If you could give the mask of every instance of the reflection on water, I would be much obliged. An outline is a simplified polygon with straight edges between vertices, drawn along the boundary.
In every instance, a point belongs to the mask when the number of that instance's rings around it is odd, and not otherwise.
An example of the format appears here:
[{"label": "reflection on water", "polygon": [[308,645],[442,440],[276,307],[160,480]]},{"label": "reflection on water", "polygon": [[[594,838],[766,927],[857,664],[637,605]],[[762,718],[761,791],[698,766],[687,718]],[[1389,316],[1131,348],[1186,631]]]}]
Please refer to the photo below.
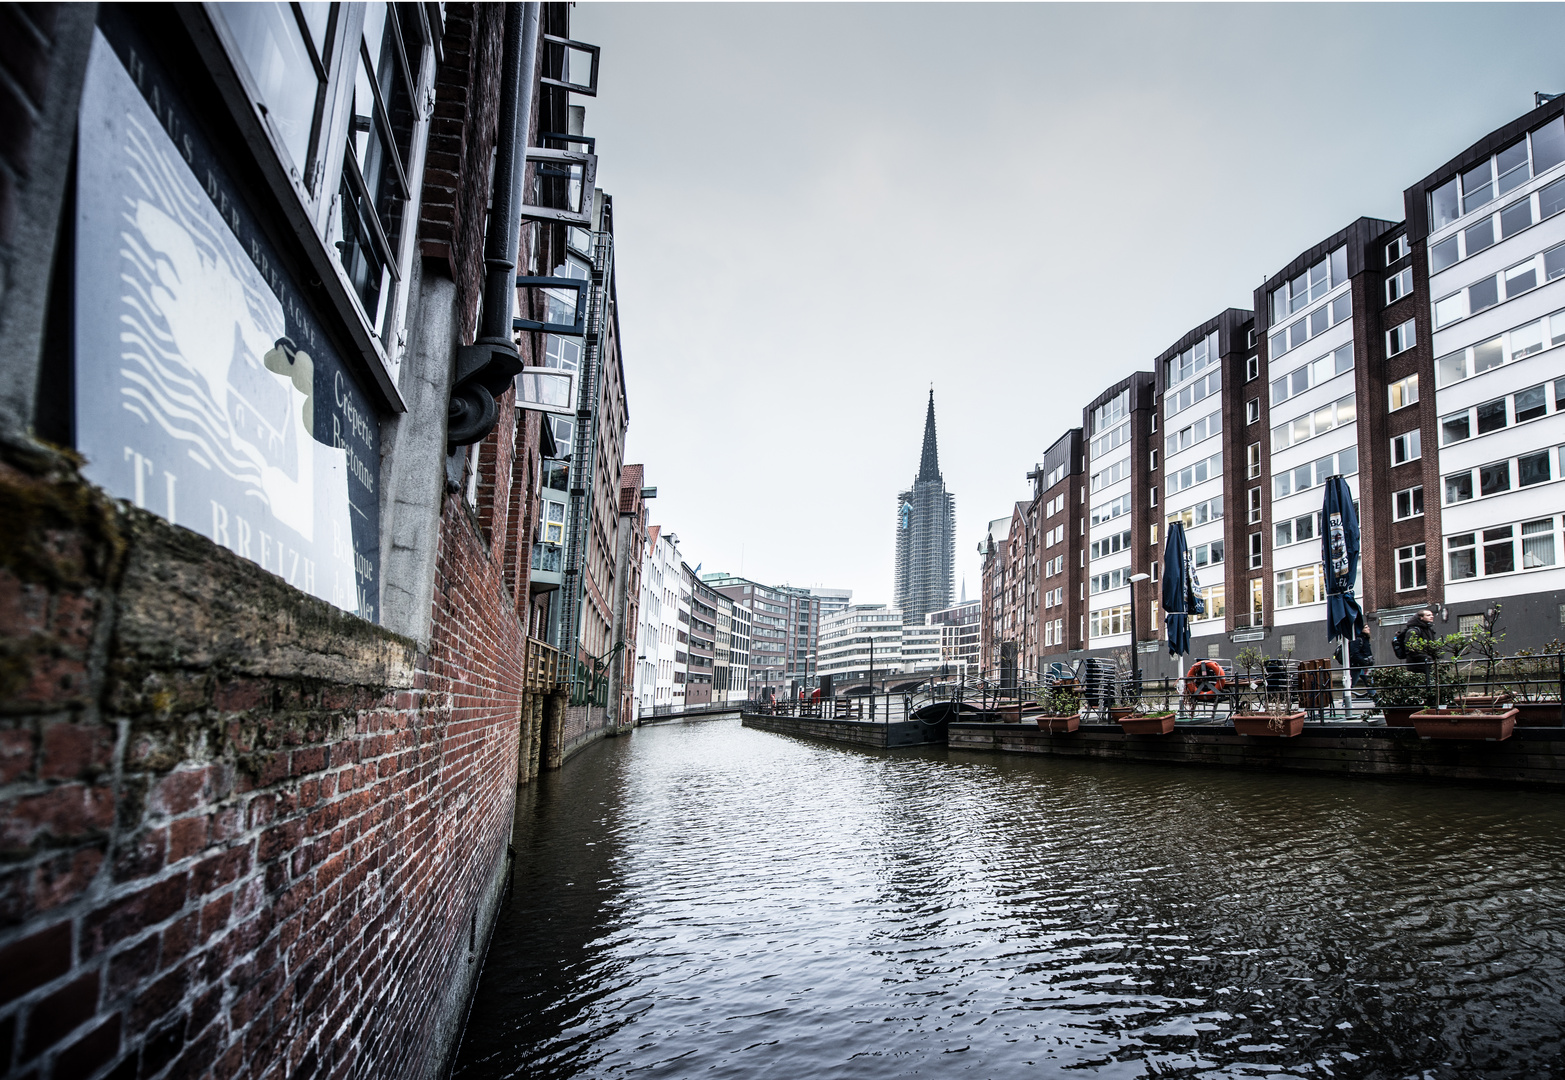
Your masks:
[{"label": "reflection on water", "polygon": [[878,754],[794,740],[723,721],[654,727],[595,747],[524,793],[517,824],[515,886],[501,915],[454,1074],[459,1077],[876,1077],[1079,1073],[1116,1077],[1533,1077],[1565,1074],[1565,800],[1556,795],[925,751]]}]

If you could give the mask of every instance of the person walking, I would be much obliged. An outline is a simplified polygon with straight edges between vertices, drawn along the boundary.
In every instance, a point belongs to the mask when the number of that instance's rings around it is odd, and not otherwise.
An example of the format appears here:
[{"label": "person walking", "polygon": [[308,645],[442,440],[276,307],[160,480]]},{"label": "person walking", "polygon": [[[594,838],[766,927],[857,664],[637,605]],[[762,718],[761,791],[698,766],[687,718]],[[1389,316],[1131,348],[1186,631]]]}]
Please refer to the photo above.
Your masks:
[{"label": "person walking", "polygon": [[1427,676],[1432,673],[1432,665],[1436,652],[1435,646],[1436,636],[1433,629],[1434,612],[1426,607],[1409,619],[1394,641],[1394,646],[1400,641],[1400,649],[1396,650],[1409,668],[1420,671]]},{"label": "person walking", "polygon": [[1352,672],[1352,685],[1355,689],[1356,696],[1367,698],[1373,697],[1370,676],[1374,663],[1370,630],[1365,626],[1360,633],[1349,642],[1349,660]]}]

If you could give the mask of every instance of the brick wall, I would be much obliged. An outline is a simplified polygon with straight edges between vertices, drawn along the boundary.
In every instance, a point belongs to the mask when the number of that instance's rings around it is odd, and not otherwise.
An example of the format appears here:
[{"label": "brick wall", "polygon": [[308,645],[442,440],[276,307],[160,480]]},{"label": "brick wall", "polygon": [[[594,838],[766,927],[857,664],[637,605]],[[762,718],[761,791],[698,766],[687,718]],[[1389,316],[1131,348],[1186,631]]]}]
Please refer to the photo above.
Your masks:
[{"label": "brick wall", "polygon": [[0,515],[13,524],[0,556],[0,1059],[13,1075],[403,1076],[426,1071],[438,1054],[436,1010],[470,974],[481,939],[479,906],[497,885],[512,817],[518,745],[520,627],[496,565],[457,499],[445,511],[434,631],[429,652],[305,595],[200,537],[104,499],[63,459],[8,450],[0,467]]}]

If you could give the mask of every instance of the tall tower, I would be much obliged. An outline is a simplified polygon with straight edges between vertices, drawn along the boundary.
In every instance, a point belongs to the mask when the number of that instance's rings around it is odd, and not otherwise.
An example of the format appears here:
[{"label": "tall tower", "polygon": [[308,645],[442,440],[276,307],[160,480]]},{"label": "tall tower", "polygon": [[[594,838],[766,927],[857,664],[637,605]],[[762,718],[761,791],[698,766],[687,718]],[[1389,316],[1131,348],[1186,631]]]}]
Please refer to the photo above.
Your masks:
[{"label": "tall tower", "polygon": [[905,621],[922,623],[927,613],[949,607],[951,603],[954,557],[954,497],[946,491],[939,468],[933,396],[931,388],[927,412],[919,471],[911,488],[898,495],[896,534],[895,603],[902,609]]}]

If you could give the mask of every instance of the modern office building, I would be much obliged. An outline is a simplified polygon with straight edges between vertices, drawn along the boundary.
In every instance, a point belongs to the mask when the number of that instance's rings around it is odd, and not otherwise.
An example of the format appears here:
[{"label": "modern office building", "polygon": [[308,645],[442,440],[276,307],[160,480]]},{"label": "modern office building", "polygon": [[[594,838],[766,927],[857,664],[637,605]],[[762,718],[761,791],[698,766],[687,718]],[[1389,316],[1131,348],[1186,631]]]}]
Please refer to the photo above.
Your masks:
[{"label": "modern office building", "polygon": [[[1140,371],[1112,387],[1087,407],[1082,428],[1084,492],[1071,496],[1053,458],[1034,475],[1035,497],[992,525],[979,548],[986,558],[979,661],[987,672],[1030,666],[1035,646],[1042,661],[1129,654],[1131,576],[1148,574],[1135,595],[1143,671],[1173,673],[1161,650],[1160,543],[1171,520],[1183,522],[1206,611],[1192,621],[1192,658],[1232,656],[1243,645],[1301,658],[1327,655],[1320,513],[1324,481],[1341,474],[1357,501],[1363,541],[1357,590],[1381,653],[1410,614],[1431,605],[1451,630],[1471,625],[1498,600],[1508,647],[1539,647],[1562,634],[1565,538],[1558,483],[1565,472],[1565,360],[1565,103],[1564,99],[1546,103],[1478,141],[1404,192],[1405,221],[1357,218],[1270,273],[1253,294],[1251,310],[1230,308],[1193,328]],[[1053,516],[1080,499],[1079,512],[1062,533]],[[1031,576],[1040,573],[1042,608],[1034,622]]]},{"label": "modern office building", "polygon": [[980,669],[980,646],[982,611],[982,600],[962,601],[953,607],[930,613],[926,618],[926,625],[940,627],[940,669],[943,674],[960,678],[977,674]]},{"label": "modern office building", "polygon": [[855,604],[822,619],[819,665],[820,674],[832,676],[834,692],[839,693],[847,686],[858,684],[885,686],[888,680],[902,673],[902,644],[905,613],[896,607],[883,604]]},{"label": "modern office building", "polygon": [[748,652],[748,698],[759,701],[786,695],[791,641],[790,620],[796,622],[795,607],[789,589],[765,586],[752,580],[721,572],[703,574],[703,580],[715,590],[727,596],[743,609],[749,625]]},{"label": "modern office building", "polygon": [[933,395],[931,388],[927,411],[919,470],[913,485],[897,496],[894,599],[897,607],[912,621],[921,623],[927,612],[943,609],[952,602],[955,518],[953,496],[946,491],[939,467]]},{"label": "modern office building", "polygon": [[845,608],[851,604],[852,590],[812,587],[809,592],[820,600],[820,613],[822,617]]},{"label": "modern office building", "polygon": [[716,591],[701,579],[685,564],[682,568],[683,580],[689,591],[688,667],[685,701],[687,706],[710,704],[714,699],[714,691],[717,680],[716,664],[717,650],[717,614],[718,600]]}]

